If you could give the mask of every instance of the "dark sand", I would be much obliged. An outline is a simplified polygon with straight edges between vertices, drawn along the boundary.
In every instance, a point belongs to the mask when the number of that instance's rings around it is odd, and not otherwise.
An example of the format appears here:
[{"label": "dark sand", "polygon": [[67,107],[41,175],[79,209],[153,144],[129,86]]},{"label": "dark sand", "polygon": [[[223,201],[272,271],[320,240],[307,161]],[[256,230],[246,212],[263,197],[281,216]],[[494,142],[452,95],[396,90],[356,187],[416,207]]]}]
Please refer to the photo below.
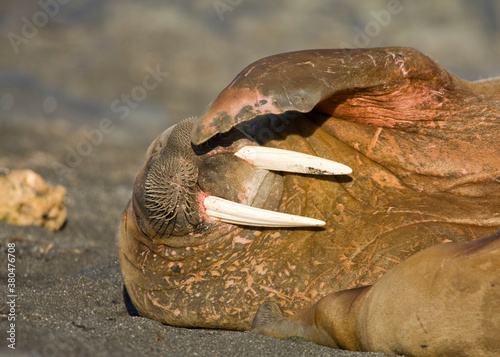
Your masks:
[{"label": "dark sand", "polygon": [[[327,3],[291,1],[284,5],[263,5],[245,0],[219,18],[212,3],[108,1],[74,1],[61,7],[48,25],[40,28],[35,36],[19,46],[17,55],[7,37],[8,32],[21,33],[22,17],[32,18],[40,8],[32,1],[2,1],[0,22],[2,47],[0,59],[0,170],[33,169],[51,183],[67,187],[68,221],[62,230],[52,233],[42,228],[0,225],[2,304],[0,308],[0,355],[35,356],[194,356],[198,355],[343,356],[368,355],[329,349],[298,339],[282,341],[245,332],[175,328],[129,314],[124,303],[121,276],[116,260],[115,227],[121,212],[130,196],[134,177],[149,143],[163,130],[184,117],[199,114],[238,71],[254,60],[274,53],[307,48],[331,48],[354,42],[356,30],[375,20],[370,10],[380,11],[387,8],[385,0],[363,5],[341,2]],[[492,1],[481,1],[468,6],[465,0],[421,3],[402,1],[402,10],[369,39],[369,46],[403,45],[416,47],[441,62],[448,69],[468,79],[479,79],[500,74],[498,46],[492,46],[500,37],[500,6]],[[16,350],[9,349],[7,339],[9,306],[5,302],[7,245],[10,241],[16,244]],[[112,110],[112,103],[141,84],[149,66],[170,74],[126,115]],[[89,133],[98,128],[104,118],[112,119],[113,129],[94,140],[89,152],[76,158],[67,155],[73,150],[83,149]]]}]

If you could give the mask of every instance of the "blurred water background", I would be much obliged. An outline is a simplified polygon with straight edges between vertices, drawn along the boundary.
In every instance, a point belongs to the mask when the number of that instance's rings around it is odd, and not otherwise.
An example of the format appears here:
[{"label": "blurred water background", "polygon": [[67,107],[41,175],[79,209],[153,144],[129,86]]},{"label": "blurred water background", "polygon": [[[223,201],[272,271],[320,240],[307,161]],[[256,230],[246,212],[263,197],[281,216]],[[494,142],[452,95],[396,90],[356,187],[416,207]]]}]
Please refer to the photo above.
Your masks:
[{"label": "blurred water background", "polygon": [[[56,118],[80,125],[109,116],[112,120],[123,119],[117,125],[133,122],[154,127],[156,131],[189,116],[200,115],[209,103],[244,66],[262,57],[282,52],[304,49],[350,47],[411,46],[431,56],[452,72],[468,80],[474,80],[500,75],[500,3],[492,0],[398,1],[302,1],[298,0],[278,1],[226,0],[205,1],[65,0],[15,1],[3,0],[0,4],[0,114],[3,119],[26,117]],[[154,89],[140,90],[149,69],[168,73]]]}]

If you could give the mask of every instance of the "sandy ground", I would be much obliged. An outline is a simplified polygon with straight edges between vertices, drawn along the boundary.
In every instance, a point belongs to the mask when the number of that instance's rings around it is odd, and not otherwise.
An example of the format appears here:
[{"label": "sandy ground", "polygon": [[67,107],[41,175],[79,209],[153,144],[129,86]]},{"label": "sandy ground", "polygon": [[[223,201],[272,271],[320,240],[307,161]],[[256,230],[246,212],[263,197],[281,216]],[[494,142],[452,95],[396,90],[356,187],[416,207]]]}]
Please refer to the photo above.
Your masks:
[{"label": "sandy ground", "polygon": [[[208,103],[248,63],[270,54],[308,48],[332,48],[360,44],[368,46],[402,45],[415,47],[436,59],[448,69],[469,80],[500,76],[500,5],[492,1],[479,1],[471,5],[464,1],[421,2],[401,1],[389,18],[382,15],[391,9],[386,1],[350,2],[291,1],[275,3],[221,0],[212,2],[109,1],[75,0],[52,8],[49,22],[23,34],[23,18],[43,24],[40,4],[26,1],[2,1],[0,8],[1,49],[0,56],[0,172],[29,168],[40,174],[50,183],[64,185],[67,191],[68,220],[63,229],[54,233],[39,227],[19,227],[0,224],[1,272],[2,295],[6,295],[7,271],[6,263],[8,243],[15,243],[16,302],[16,350],[8,349],[7,332],[9,328],[7,297],[2,296],[0,308],[0,355],[29,356],[120,356],[201,355],[344,356],[367,355],[329,349],[298,339],[282,341],[245,332],[173,328],[129,313],[124,302],[120,272],[116,261],[115,228],[121,212],[130,196],[133,180],[148,145],[161,131],[184,117],[201,114]],[[156,87],[144,91],[144,79],[156,71]],[[11,32],[23,38],[13,43]]]}]

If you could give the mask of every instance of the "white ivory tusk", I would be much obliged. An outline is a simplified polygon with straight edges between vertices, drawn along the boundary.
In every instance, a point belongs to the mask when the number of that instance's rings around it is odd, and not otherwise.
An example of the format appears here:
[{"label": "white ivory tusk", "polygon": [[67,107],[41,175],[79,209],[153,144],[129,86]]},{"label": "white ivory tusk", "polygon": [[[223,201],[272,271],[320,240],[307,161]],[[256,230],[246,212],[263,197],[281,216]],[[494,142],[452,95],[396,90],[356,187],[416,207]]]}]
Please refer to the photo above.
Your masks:
[{"label": "white ivory tusk", "polygon": [[266,210],[245,205],[213,196],[208,196],[203,200],[207,215],[214,219],[227,223],[238,225],[261,227],[301,227],[324,226],[325,222],[316,219],[294,215]]},{"label": "white ivory tusk", "polygon": [[346,165],[315,156],[293,151],[274,148],[270,148],[261,146],[245,146],[234,154],[238,157],[244,160],[254,167],[268,170],[299,173],[322,175],[335,175],[348,174],[352,173],[352,169]]}]

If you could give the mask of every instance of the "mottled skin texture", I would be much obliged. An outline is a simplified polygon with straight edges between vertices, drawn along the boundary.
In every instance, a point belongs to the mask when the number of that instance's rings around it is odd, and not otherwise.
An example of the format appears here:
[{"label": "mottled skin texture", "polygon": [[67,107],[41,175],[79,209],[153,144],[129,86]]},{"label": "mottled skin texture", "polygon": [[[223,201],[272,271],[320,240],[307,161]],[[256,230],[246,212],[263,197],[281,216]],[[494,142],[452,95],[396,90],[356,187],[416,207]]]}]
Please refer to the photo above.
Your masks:
[{"label": "mottled skin texture", "polygon": [[500,233],[467,243],[449,243],[433,246],[414,255],[395,267],[373,285],[329,294],[312,306],[284,319],[276,303],[264,303],[259,309],[253,323],[252,331],[284,339],[293,336],[299,336],[330,347],[361,351],[372,351],[411,356],[498,356],[500,349]]},{"label": "mottled skin texture", "polygon": [[[379,49],[304,51],[273,56],[256,62],[244,69],[218,97],[199,121],[188,120],[161,135],[151,146],[136,181],[132,198],[125,210],[118,229],[119,256],[126,287],[132,300],[142,315],[173,325],[247,330],[259,305],[266,301],[275,301],[286,315],[292,314],[332,292],[373,283],[400,262],[424,248],[448,241],[466,242],[492,234],[500,228],[500,154],[500,80],[470,83],[456,77],[414,49],[383,48]],[[327,223],[324,229],[254,229],[216,222],[205,216],[202,201],[205,193],[258,207],[322,219]],[[353,169],[352,175],[335,177],[276,173],[255,169],[231,154],[246,144],[284,148],[319,156],[346,164]]]}]

